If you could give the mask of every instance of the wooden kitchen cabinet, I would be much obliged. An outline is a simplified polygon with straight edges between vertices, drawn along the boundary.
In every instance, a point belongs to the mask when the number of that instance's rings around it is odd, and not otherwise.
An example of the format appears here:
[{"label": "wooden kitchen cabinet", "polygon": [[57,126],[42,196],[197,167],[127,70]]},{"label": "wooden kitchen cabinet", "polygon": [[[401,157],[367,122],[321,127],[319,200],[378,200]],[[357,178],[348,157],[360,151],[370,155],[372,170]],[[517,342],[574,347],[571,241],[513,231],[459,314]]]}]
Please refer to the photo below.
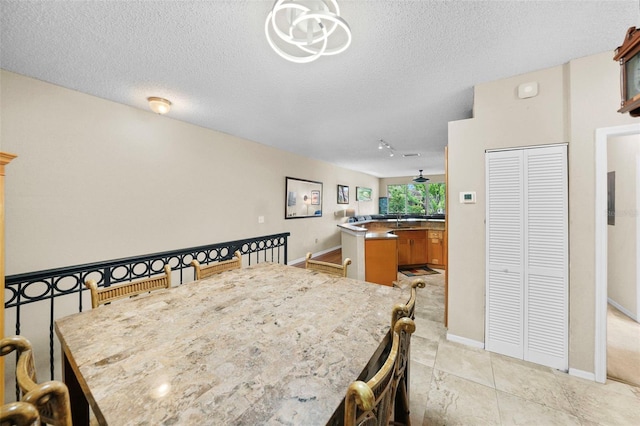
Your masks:
[{"label": "wooden kitchen cabinet", "polygon": [[389,286],[392,286],[397,279],[398,264],[397,247],[398,238],[375,238],[371,239],[367,238],[365,241],[365,280],[371,282]]},{"label": "wooden kitchen cabinet", "polygon": [[405,231],[395,231],[395,233],[398,237],[398,265],[400,266],[424,264],[428,263],[427,236],[427,231],[421,230],[407,230]]},{"label": "wooden kitchen cabinet", "polygon": [[426,233],[428,234],[427,247],[427,256],[428,258],[427,263],[432,266],[436,267],[445,268],[445,245],[444,230],[430,230]]}]

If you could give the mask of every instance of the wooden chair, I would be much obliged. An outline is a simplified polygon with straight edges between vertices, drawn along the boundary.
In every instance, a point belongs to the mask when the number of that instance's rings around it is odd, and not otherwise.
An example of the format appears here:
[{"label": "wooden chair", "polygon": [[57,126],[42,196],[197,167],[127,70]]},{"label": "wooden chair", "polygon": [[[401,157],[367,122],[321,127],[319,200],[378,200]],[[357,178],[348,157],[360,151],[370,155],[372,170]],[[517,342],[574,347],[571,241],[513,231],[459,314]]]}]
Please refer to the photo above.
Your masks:
[{"label": "wooden chair", "polygon": [[[23,369],[25,373],[32,382],[37,382],[36,371],[32,350],[32,346],[29,340],[22,336],[17,335],[3,338],[0,341],[0,355],[5,356],[15,351],[16,352],[18,361],[23,358],[23,354],[26,354]],[[18,396],[22,397],[22,393]]]},{"label": "wooden chair", "polygon": [[[394,409],[397,390],[404,386],[405,371],[408,360],[408,346],[411,334],[415,331],[415,323],[409,318],[398,319],[393,330],[393,337],[391,349],[385,362],[372,378],[366,382],[360,381],[352,382],[348,388],[345,399],[345,405],[344,426],[350,426],[370,424],[377,425],[387,425],[392,423],[391,418],[394,413]],[[408,412],[404,410],[399,417],[407,417]]]},{"label": "wooden chair", "polygon": [[[42,384],[37,383],[34,359],[31,343],[23,336],[11,336],[0,339],[0,355],[5,356],[15,351],[19,355],[16,367],[16,381],[21,397],[21,401],[33,405],[38,412],[41,422],[57,426],[72,426],[68,388],[61,382],[56,381],[46,382]],[[27,414],[31,410],[18,403],[19,407],[10,407],[19,417],[24,409]],[[40,420],[35,424],[40,424]]]},{"label": "wooden chair", "polygon": [[411,286],[411,294],[407,304],[398,304],[394,305],[392,312],[392,317],[391,324],[392,330],[397,319],[404,317],[408,317],[414,320],[415,318],[415,308],[417,296],[417,288],[425,288],[425,282],[421,277],[412,281]]},{"label": "wooden chair", "polygon": [[67,386],[63,383],[59,381],[50,381],[38,384],[30,380],[25,364],[30,361],[24,358],[32,358],[31,351],[26,351],[19,359],[16,371],[17,383],[23,394],[22,401],[31,404],[36,408],[43,423],[55,426],[72,426],[72,419],[69,394]]},{"label": "wooden chair", "polygon": [[351,264],[351,259],[347,258],[343,261],[342,265],[335,264],[311,259],[312,253],[310,252],[306,254],[305,267],[307,269],[314,270],[320,272],[329,274],[340,277],[347,277],[347,266]]},{"label": "wooden chair", "polygon": [[100,305],[108,303],[123,298],[135,296],[140,294],[162,289],[167,289],[171,287],[171,269],[168,265],[164,265],[164,274],[160,276],[153,276],[142,280],[106,287],[98,288],[97,284],[95,280],[86,280],[85,285],[91,292],[92,308],[96,308]]},{"label": "wooden chair", "polygon": [[30,403],[18,401],[20,402],[13,402],[5,404],[0,407],[0,425],[5,426],[36,426],[40,425],[40,417],[37,408]]},{"label": "wooden chair", "polygon": [[194,267],[195,273],[195,280],[200,280],[225,271],[239,269],[242,267],[241,251],[235,251],[232,259],[227,260],[214,263],[209,265],[201,266],[197,260],[192,260],[190,264]]}]

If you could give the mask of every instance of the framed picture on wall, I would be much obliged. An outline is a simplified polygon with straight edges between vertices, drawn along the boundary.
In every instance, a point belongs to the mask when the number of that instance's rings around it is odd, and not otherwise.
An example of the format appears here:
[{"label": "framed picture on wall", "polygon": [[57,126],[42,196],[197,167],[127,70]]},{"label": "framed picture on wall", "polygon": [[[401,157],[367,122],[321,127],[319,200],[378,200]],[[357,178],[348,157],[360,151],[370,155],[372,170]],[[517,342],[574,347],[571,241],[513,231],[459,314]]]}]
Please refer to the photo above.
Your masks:
[{"label": "framed picture on wall", "polygon": [[319,205],[320,203],[320,191],[316,190],[312,190],[311,193],[311,205]]},{"label": "framed picture on wall", "polygon": [[322,190],[323,186],[321,182],[295,178],[291,177],[285,177],[285,219],[295,219],[313,217],[322,217]]},{"label": "framed picture on wall", "polygon": [[349,187],[347,186],[341,185],[337,185],[337,203],[340,204],[349,204]]},{"label": "framed picture on wall", "polygon": [[372,193],[372,189],[364,187],[356,187],[356,201],[371,201]]}]

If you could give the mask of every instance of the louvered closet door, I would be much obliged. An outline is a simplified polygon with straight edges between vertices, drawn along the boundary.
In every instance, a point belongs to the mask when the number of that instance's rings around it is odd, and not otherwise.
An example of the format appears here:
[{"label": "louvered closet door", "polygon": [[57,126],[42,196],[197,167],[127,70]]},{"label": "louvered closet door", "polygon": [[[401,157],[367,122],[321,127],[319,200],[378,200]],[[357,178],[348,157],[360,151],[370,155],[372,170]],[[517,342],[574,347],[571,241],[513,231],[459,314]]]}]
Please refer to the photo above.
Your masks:
[{"label": "louvered closet door", "polygon": [[523,323],[524,319],[523,306],[523,193],[522,151],[503,151],[486,154],[486,165],[487,208],[486,217],[486,253],[487,257],[486,296],[486,327],[485,346],[487,350],[519,358],[523,358]]},{"label": "louvered closet door", "polygon": [[525,170],[524,177],[525,245],[524,304],[525,308],[524,329],[524,359],[562,370],[568,369],[568,246],[567,169],[566,146],[523,150]]},{"label": "louvered closet door", "polygon": [[488,350],[564,370],[568,364],[568,268],[567,173],[566,146],[548,147],[486,153],[487,184],[486,247],[487,264],[486,291],[486,328],[485,345]]}]

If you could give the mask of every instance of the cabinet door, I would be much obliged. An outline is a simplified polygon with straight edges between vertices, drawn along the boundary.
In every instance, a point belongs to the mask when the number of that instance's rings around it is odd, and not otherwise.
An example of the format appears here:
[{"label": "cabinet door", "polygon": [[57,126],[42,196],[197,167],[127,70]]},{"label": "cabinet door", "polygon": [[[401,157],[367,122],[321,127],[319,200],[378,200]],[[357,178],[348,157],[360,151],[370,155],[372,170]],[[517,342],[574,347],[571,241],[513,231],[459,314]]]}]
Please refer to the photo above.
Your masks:
[{"label": "cabinet door", "polygon": [[408,231],[396,231],[395,234],[398,235],[398,263],[400,266],[409,265],[411,264],[411,241],[409,237]]},{"label": "cabinet door", "polygon": [[427,242],[428,250],[428,263],[435,265],[444,265],[444,248],[443,244],[444,240],[442,231],[433,231],[431,229],[428,233],[428,238]]},{"label": "cabinet door", "polygon": [[428,262],[427,247],[427,231],[422,231],[417,230],[413,231],[410,231],[411,235],[411,260],[412,264],[425,264]]},{"label": "cabinet door", "polygon": [[365,281],[391,286],[397,279],[398,268],[397,257],[397,239],[367,239],[365,242]]}]

